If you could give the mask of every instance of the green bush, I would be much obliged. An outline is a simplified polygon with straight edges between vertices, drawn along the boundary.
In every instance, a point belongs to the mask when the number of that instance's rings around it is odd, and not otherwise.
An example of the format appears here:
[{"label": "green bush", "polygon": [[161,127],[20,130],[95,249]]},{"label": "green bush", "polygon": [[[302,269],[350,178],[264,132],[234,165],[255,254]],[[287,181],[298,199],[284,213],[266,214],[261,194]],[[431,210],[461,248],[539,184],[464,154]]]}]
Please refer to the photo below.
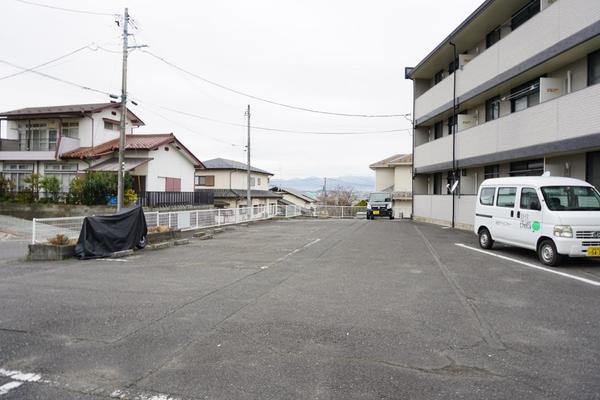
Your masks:
[{"label": "green bush", "polygon": [[46,195],[46,200],[50,200],[56,203],[59,199],[59,194],[61,187],[60,182],[58,178],[54,176],[50,176],[46,175],[41,178],[39,185],[44,191]]},{"label": "green bush", "polygon": [[[68,197],[68,202],[73,204],[96,205],[106,205],[109,198],[117,195],[117,174],[108,172],[101,172],[91,171],[82,176],[77,177],[71,182]],[[126,173],[124,184],[126,190],[131,189],[133,181],[130,175]]]},{"label": "green bush", "polygon": [[358,203],[357,202],[355,206],[358,207],[366,207],[367,205],[367,201],[366,199],[362,199],[364,200],[360,200]]},{"label": "green bush", "polygon": [[41,177],[38,173],[34,173],[24,178],[24,182],[29,186],[28,188],[31,193],[31,202],[36,201],[36,203],[39,199],[39,193],[40,189]]},{"label": "green bush", "polygon": [[17,193],[15,197],[15,201],[19,203],[26,204],[35,202],[34,201],[34,194],[31,188],[24,188],[18,192]]},{"label": "green bush", "polygon": [[9,200],[11,199],[13,195],[14,185],[12,181],[7,178],[0,176],[0,201],[4,201]]}]

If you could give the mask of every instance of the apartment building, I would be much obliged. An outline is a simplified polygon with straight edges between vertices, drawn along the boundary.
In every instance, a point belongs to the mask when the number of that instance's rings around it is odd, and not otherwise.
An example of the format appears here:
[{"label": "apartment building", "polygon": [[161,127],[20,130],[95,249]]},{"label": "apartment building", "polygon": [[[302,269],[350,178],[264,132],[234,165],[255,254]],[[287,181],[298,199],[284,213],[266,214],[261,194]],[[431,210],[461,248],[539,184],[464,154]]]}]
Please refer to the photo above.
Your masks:
[{"label": "apartment building", "polygon": [[553,175],[584,179],[600,188],[600,0],[487,0],[463,22],[415,67],[406,68],[406,77],[413,81],[414,107],[413,153],[414,157],[413,188],[414,219],[468,229],[473,225],[476,192],[485,178],[504,176],[539,175],[548,170]]},{"label": "apartment building", "polygon": [[[247,164],[233,160],[221,158],[216,158],[202,162],[204,167],[197,170],[195,176],[195,190],[199,192],[213,193],[215,201],[215,207],[234,208],[243,207],[247,207],[247,190],[248,186],[247,175]],[[252,202],[252,206],[262,206],[277,205],[278,200],[282,199],[282,195],[269,190],[269,185],[270,177],[274,175],[267,171],[251,166],[251,174],[250,185]]]},{"label": "apartment building", "polygon": [[410,218],[412,211],[412,154],[397,154],[372,164],[368,167],[375,171],[375,191],[392,193],[394,216],[397,218]]}]

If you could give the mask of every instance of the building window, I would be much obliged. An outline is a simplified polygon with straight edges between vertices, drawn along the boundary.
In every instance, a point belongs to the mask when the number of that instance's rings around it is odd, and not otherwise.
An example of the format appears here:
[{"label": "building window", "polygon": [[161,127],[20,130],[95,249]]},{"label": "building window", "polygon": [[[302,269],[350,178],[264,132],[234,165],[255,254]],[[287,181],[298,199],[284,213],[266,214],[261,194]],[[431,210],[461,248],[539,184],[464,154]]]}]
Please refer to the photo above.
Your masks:
[{"label": "building window", "polygon": [[25,178],[29,176],[33,173],[33,164],[29,163],[10,163],[4,165],[3,176],[6,179],[12,182],[12,185],[15,191],[20,191],[24,189],[28,186],[25,182]]},{"label": "building window", "polygon": [[258,186],[262,185],[261,184],[261,178],[260,177],[258,178],[257,179]]},{"label": "building window", "polygon": [[457,115],[455,116],[450,116],[448,119],[448,134],[450,135],[454,134],[457,130],[457,123],[458,117]]},{"label": "building window", "polygon": [[600,50],[592,53],[588,56],[588,86],[600,83]]},{"label": "building window", "polygon": [[105,120],[104,123],[104,127],[107,131],[108,130],[120,131],[120,124],[115,122]]},{"label": "building window", "polygon": [[501,37],[501,27],[497,27],[486,35],[486,48],[489,48],[499,41],[500,41]]},{"label": "building window", "polygon": [[252,187],[256,186],[256,179],[255,177],[251,177],[250,180],[250,186]]},{"label": "building window", "polygon": [[535,105],[539,104],[539,78],[519,86],[511,90],[511,96],[510,94],[511,104],[511,112],[516,112],[524,110]]},{"label": "building window", "polygon": [[498,189],[498,193],[496,203],[497,207],[505,207],[510,208],[514,207],[516,195],[516,187],[502,187]]},{"label": "building window", "polygon": [[486,122],[494,120],[500,117],[500,98],[501,97],[497,96],[486,101]]},{"label": "building window", "polygon": [[443,123],[444,122],[440,121],[434,124],[434,139],[438,139],[443,137]]},{"label": "building window", "polygon": [[531,0],[530,2],[514,14],[511,19],[511,28],[513,31],[530,19],[535,15],[540,12],[540,0]]},{"label": "building window", "polygon": [[531,160],[515,162],[510,163],[510,176],[539,176],[543,174],[544,170],[544,159],[534,159],[536,160]]},{"label": "building window", "polygon": [[17,128],[19,151],[51,151],[56,150],[57,140],[57,128],[49,128],[47,122],[40,122],[28,123],[23,122],[18,124]]},{"label": "building window", "polygon": [[61,134],[66,137],[78,139],[79,137],[79,123],[77,122],[62,122],[61,125]]},{"label": "building window", "polygon": [[448,71],[450,75],[451,74],[458,69],[459,69],[459,59],[457,58],[455,59],[449,63]]},{"label": "building window", "polygon": [[67,193],[69,189],[71,181],[76,177],[78,169],[78,165],[74,163],[46,163],[44,166],[44,176],[54,176],[59,180],[60,184],[60,192]]},{"label": "building window", "polygon": [[208,176],[196,176],[196,186],[214,186],[215,184],[215,177],[211,175],[206,175]]},{"label": "building window", "polygon": [[436,85],[442,81],[444,77],[444,72],[445,71],[441,70],[435,74],[434,77],[434,85]]},{"label": "building window", "polygon": [[487,179],[496,178],[500,177],[499,166],[498,164],[494,165],[485,166],[484,169],[484,179]]},{"label": "building window", "polygon": [[437,173],[433,175],[433,194],[436,195],[441,195],[442,193],[442,173]]}]

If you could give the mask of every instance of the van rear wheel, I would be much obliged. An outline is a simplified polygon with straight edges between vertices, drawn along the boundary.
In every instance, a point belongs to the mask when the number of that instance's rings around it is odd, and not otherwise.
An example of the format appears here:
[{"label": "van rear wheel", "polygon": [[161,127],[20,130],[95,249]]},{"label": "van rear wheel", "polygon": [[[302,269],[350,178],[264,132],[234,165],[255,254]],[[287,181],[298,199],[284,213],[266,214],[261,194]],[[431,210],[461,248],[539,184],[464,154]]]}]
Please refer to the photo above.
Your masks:
[{"label": "van rear wheel", "polygon": [[493,246],[494,242],[488,229],[486,228],[481,228],[479,232],[479,244],[481,248],[486,249],[491,249]]},{"label": "van rear wheel", "polygon": [[554,267],[560,265],[563,257],[558,253],[555,245],[553,241],[549,239],[544,239],[539,244],[537,253],[539,259],[541,263],[545,265]]}]

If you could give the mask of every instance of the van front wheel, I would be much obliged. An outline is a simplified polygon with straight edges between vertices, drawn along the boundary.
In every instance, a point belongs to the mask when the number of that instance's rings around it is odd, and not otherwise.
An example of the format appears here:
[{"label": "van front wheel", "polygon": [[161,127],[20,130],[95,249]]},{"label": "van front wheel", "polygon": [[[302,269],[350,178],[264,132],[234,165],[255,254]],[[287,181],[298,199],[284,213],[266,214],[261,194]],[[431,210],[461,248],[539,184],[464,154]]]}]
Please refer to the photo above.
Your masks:
[{"label": "van front wheel", "polygon": [[494,242],[488,229],[486,228],[482,228],[479,232],[479,243],[481,248],[486,249],[491,249],[494,243]]},{"label": "van front wheel", "polygon": [[538,257],[541,263],[545,265],[554,267],[559,265],[562,260],[562,256],[558,253],[555,245],[551,239],[546,239],[541,241],[538,247]]}]

